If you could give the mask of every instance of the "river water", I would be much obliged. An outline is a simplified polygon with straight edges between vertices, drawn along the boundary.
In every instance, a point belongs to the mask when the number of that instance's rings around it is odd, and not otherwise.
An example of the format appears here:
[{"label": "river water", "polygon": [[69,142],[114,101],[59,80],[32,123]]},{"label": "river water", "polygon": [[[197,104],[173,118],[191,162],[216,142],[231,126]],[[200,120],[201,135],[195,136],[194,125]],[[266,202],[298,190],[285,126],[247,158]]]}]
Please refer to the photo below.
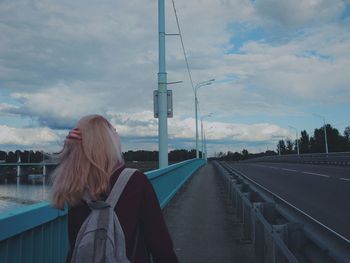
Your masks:
[{"label": "river water", "polygon": [[[50,186],[42,182],[42,178],[41,174],[32,174],[28,176],[24,176],[16,177],[16,173],[13,173],[11,179],[12,180],[0,180],[0,214],[4,213],[17,208],[27,206],[31,204],[38,203],[44,201],[49,201],[50,195]],[[157,162],[127,162],[126,165],[127,167],[139,169],[140,171],[144,172],[156,169],[157,165]],[[2,177],[0,172],[0,179],[5,177]],[[46,176],[46,181],[48,180]]]},{"label": "river water", "polygon": [[31,183],[27,184],[13,183],[0,183],[0,214],[17,208],[40,202],[49,200],[50,192],[50,186],[43,184],[37,184]]}]

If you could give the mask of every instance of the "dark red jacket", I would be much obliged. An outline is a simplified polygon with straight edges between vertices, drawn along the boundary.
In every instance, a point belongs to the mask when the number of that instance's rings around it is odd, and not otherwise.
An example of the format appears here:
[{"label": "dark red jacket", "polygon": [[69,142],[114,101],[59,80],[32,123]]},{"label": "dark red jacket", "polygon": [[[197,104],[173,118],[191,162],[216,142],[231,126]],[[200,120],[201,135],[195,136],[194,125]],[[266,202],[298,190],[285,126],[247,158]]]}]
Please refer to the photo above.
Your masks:
[{"label": "dark red jacket", "polygon": [[[159,202],[152,186],[147,177],[142,173],[138,171],[131,177],[124,190],[115,208],[116,213],[124,232],[126,244],[126,253],[129,259],[131,259],[138,223],[140,228],[140,234],[135,259],[135,263],[146,263],[150,262],[150,253],[152,256],[154,263],[174,263],[179,262],[174,252],[172,241],[163,217]],[[69,263],[72,251],[73,251],[77,234],[82,224],[91,211],[85,202],[81,202],[81,204],[70,208],[68,212],[68,230],[70,245],[70,249],[67,259]],[[110,185],[113,186],[121,172],[125,167],[125,165],[114,172],[110,181]]]}]

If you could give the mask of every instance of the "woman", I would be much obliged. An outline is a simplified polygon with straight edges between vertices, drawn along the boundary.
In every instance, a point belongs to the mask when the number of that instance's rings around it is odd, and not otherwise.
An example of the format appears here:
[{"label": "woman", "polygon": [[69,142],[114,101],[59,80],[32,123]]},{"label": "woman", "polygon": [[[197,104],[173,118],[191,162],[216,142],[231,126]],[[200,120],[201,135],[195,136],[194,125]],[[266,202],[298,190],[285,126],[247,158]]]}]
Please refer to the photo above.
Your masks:
[{"label": "woman", "polygon": [[[68,231],[70,248],[67,258],[68,263],[71,258],[77,235],[82,224],[91,211],[83,198],[84,192],[88,192],[93,200],[105,200],[118,177],[125,167],[124,161],[122,156],[120,140],[118,134],[111,124],[104,117],[97,115],[88,115],[79,121],[76,128],[70,132],[65,141],[63,149],[57,156],[60,164],[52,174],[53,182],[52,202],[55,207],[63,209],[65,204],[68,204]],[[151,262],[150,255],[154,262],[178,262],[171,239],[162,215],[158,200],[152,186],[144,174],[138,171],[132,175],[114,209],[117,215],[125,235],[126,255],[131,261],[134,245],[137,242],[134,262],[144,263]],[[139,235],[136,239],[137,231],[139,225]]]}]

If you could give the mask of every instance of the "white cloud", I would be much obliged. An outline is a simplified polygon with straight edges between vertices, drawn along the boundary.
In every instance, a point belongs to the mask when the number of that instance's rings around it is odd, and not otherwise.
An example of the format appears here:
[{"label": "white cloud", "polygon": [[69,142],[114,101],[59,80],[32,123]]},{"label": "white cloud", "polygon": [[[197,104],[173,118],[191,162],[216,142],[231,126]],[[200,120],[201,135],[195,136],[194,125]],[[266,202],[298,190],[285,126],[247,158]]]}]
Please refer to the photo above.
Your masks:
[{"label": "white cloud", "polygon": [[[92,1],[19,1],[3,1],[0,5],[0,32],[2,39],[0,46],[0,88],[12,95],[11,100],[17,100],[16,107],[6,102],[0,105],[1,115],[6,114],[25,116],[38,120],[40,125],[54,129],[71,128],[81,116],[92,113],[99,113],[111,118],[122,134],[136,136],[155,136],[158,132],[157,120],[152,117],[152,91],[157,88],[157,1],[146,0],[142,5],[137,0],[123,1],[105,0],[103,4]],[[215,77],[218,82],[199,91],[201,113],[215,112],[214,116],[230,118],[232,123],[238,123],[232,116],[265,115],[266,119],[251,125],[216,122],[214,139],[230,138],[234,134],[239,141],[256,141],[269,140],[274,133],[287,134],[280,126],[269,121],[268,116],[300,116],[309,104],[320,105],[326,103],[334,105],[347,103],[350,98],[348,69],[350,65],[350,33],[347,25],[336,20],[344,6],[344,2],[320,0],[307,1],[247,0],[204,0],[200,1],[176,1],[179,16],[192,73],[195,83]],[[184,80],[183,84],[168,87],[174,90],[174,108],[175,118],[169,120],[169,137],[189,139],[194,137],[193,95],[187,75],[178,37],[167,37],[168,81]],[[240,24],[245,30],[260,29],[266,33],[266,39],[247,39],[235,53],[229,53],[237,38],[241,37],[232,25]],[[167,33],[176,33],[176,26],[170,1],[167,5]],[[234,81],[227,83],[219,81],[234,75]]]},{"label": "white cloud", "polygon": [[68,87],[65,83],[61,83],[42,91],[28,93],[22,92],[13,93],[11,98],[19,100],[23,105],[6,110],[11,113],[34,118],[38,120],[43,125],[55,128],[71,128],[77,120],[82,116],[87,114],[88,112],[92,113],[97,111],[101,111],[102,106],[101,103],[95,103],[103,96],[104,92],[90,92],[88,97],[85,95],[86,89],[82,88],[85,83],[77,82]]},{"label": "white cloud", "polygon": [[[276,136],[289,137],[293,136],[291,132],[286,129],[282,128],[277,125],[266,123],[249,124],[217,122],[213,121],[203,121],[204,130],[207,130],[207,138],[213,140],[221,140],[225,139],[249,142],[262,141],[267,141],[276,140]],[[119,133],[123,136],[133,136],[137,137],[148,136],[158,136],[158,124],[153,117],[153,113],[148,111],[138,113],[133,114],[127,113],[117,113],[109,112],[108,116]],[[178,117],[169,119],[169,138],[176,139],[184,138],[191,139],[195,138],[195,118],[188,118],[182,119]]]},{"label": "white cloud", "polygon": [[9,111],[17,108],[11,104],[7,103],[0,103],[0,114],[3,114],[3,112]]},{"label": "white cloud", "polygon": [[305,24],[314,23],[321,23],[331,21],[339,16],[344,7],[344,2],[341,0],[301,0],[297,1],[291,0],[256,0],[255,5],[257,13],[263,18],[265,18],[279,24],[290,26],[305,26]]},{"label": "white cloud", "polygon": [[43,146],[54,143],[58,141],[59,137],[53,130],[46,128],[20,128],[10,127],[6,125],[0,125],[0,145],[11,145],[36,146],[40,145]]}]

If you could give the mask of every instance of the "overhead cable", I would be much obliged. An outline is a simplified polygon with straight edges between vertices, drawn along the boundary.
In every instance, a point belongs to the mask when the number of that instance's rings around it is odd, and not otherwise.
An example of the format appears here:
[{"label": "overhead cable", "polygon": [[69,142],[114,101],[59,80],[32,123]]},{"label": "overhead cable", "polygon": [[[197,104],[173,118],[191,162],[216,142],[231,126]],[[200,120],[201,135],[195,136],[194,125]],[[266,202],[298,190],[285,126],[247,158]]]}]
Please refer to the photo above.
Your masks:
[{"label": "overhead cable", "polygon": [[180,26],[179,21],[177,14],[176,8],[174,0],[172,0],[172,3],[175,16],[177,25],[180,38],[183,52],[184,57],[186,64],[188,74],[193,91],[194,93],[195,91],[195,90],[193,82],[191,73],[185,48],[182,34]]}]

